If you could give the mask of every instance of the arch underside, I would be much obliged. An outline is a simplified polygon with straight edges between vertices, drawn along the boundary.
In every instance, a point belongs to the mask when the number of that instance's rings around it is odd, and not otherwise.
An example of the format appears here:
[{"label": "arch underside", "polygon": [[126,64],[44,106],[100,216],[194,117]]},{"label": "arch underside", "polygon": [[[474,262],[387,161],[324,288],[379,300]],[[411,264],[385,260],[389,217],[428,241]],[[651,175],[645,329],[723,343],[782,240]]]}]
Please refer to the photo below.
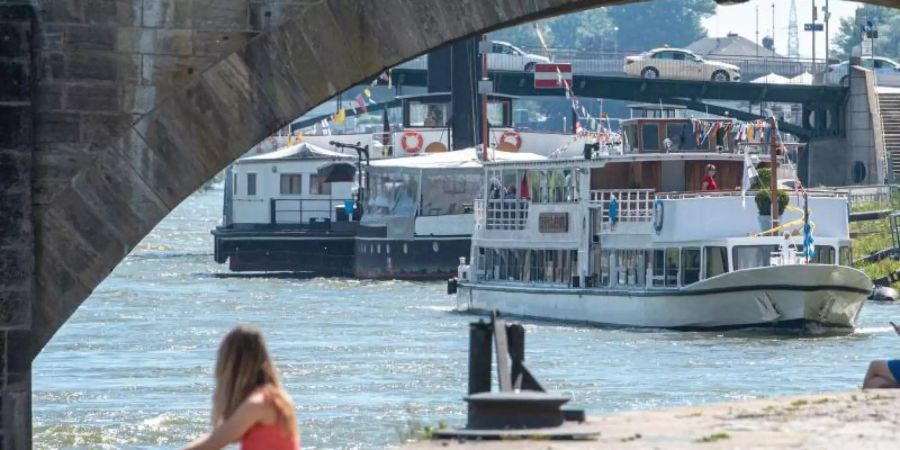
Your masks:
[{"label": "arch underside", "polygon": [[[270,0],[183,0],[87,2],[60,0],[31,0],[38,17],[35,99],[35,108],[36,136],[33,184],[36,266],[32,321],[27,345],[33,359],[57,330],[124,257],[164,216],[205,182],[256,143],[330,97],[390,67],[451,41],[509,25],[576,10],[629,2],[621,0]],[[108,105],[97,105],[102,91],[84,94],[89,100],[73,106],[79,91],[99,83],[99,88],[114,89],[118,96]],[[55,102],[56,89],[65,91],[66,102]],[[101,12],[88,6],[103,3],[107,9]],[[873,1],[887,6],[892,0]],[[56,56],[64,62],[54,66]],[[59,29],[62,37],[53,39]]]}]

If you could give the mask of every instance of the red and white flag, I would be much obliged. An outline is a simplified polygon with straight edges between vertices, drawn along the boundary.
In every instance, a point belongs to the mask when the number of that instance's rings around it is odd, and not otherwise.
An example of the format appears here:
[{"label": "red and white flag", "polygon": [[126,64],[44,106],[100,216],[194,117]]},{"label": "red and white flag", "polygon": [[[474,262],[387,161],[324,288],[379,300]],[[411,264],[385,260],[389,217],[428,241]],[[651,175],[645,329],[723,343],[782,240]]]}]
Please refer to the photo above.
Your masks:
[{"label": "red and white flag", "polygon": [[565,88],[572,85],[572,67],[571,63],[536,63],[534,69],[534,87],[537,89],[548,89]]}]

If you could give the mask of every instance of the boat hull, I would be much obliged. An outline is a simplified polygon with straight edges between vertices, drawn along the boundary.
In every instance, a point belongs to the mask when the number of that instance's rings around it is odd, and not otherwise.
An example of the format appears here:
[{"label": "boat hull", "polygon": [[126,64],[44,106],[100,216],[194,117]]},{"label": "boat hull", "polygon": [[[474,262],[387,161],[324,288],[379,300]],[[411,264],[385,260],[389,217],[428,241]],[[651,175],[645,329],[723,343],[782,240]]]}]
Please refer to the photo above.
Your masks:
[{"label": "boat hull", "polygon": [[848,267],[812,264],[808,265],[769,267],[736,271],[705,280],[681,289],[633,292],[595,289],[549,288],[492,284],[464,283],[460,285],[458,302],[460,307],[476,311],[498,310],[507,314],[556,320],[582,322],[606,325],[684,329],[715,329],[754,326],[788,326],[817,323],[826,327],[853,328],[860,310],[871,291],[871,281],[862,272]]},{"label": "boat hull", "polygon": [[228,263],[229,270],[236,272],[294,272],[328,276],[351,276],[354,262],[354,238],[352,234],[300,231],[278,231],[230,232],[226,230],[214,231],[215,260],[219,263]]},{"label": "boat hull", "polygon": [[434,236],[418,237],[407,239],[377,238],[356,237],[355,276],[359,278],[376,279],[391,279],[424,280],[446,279],[455,275],[460,262],[460,257],[467,257],[471,251],[471,236]]}]

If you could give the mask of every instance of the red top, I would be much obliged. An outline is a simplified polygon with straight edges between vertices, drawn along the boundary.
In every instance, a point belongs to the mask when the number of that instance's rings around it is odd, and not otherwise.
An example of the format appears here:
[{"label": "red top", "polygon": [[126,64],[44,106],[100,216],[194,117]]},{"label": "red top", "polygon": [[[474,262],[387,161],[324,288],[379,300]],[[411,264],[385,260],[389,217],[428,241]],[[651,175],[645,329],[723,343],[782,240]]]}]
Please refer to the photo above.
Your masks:
[{"label": "red top", "polygon": [[717,184],[713,177],[708,174],[704,177],[703,181],[708,184],[705,190],[714,191],[712,190],[717,190]]},{"label": "red top", "polygon": [[[292,439],[282,430],[281,423],[277,421],[269,425],[258,423],[251,427],[244,435],[241,439],[241,450],[299,450],[300,446],[297,439]],[[264,398],[267,403],[271,403],[270,394],[264,390]]]}]

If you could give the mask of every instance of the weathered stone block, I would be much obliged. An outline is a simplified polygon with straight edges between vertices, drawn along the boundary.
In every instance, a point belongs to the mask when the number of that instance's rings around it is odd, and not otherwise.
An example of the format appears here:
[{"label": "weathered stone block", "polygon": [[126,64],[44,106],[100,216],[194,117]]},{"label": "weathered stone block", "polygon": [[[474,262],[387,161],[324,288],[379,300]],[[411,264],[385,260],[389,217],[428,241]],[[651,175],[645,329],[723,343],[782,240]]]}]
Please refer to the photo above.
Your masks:
[{"label": "weathered stone block", "polygon": [[27,285],[21,289],[8,290],[10,289],[0,290],[0,330],[5,330],[28,328],[30,324],[31,314],[31,297],[32,293]]},{"label": "weathered stone block", "polygon": [[300,14],[311,6],[310,4],[302,1],[288,2],[267,2],[254,2],[250,4],[250,28],[256,31],[271,30],[277,28],[292,17]]},{"label": "weathered stone block", "polygon": [[277,118],[279,122],[289,123],[297,110],[307,109],[311,103],[306,90],[315,86],[304,85],[292,70],[295,69],[294,63],[274,56],[278,52],[273,47],[279,44],[267,40],[254,43],[226,59],[243,61],[251,72],[256,83],[255,89],[260,92]]},{"label": "weathered stone block", "polygon": [[139,25],[140,21],[140,16],[143,2],[128,0],[84,0],[84,17],[86,23],[101,24],[124,26]]},{"label": "weathered stone block", "polygon": [[200,55],[217,56],[229,54],[242,48],[257,34],[253,32],[204,31],[194,31],[192,48],[195,55]]},{"label": "weathered stone block", "polygon": [[[85,143],[90,143],[102,146],[107,144],[112,140],[120,136],[128,130],[131,126],[132,119],[130,114],[126,113],[119,113],[115,114],[105,113],[99,113],[97,114],[86,114],[82,115],[81,128],[81,141]],[[91,151],[98,150],[96,148]]]},{"label": "weathered stone block", "polygon": [[32,113],[30,105],[20,105],[12,106],[0,105],[0,148],[16,148],[21,146],[28,145],[31,141],[32,125]]},{"label": "weathered stone block", "polygon": [[154,108],[158,103],[157,90],[156,86],[139,84],[126,86],[125,85],[123,95],[123,110],[135,114],[143,114],[148,112]]},{"label": "weathered stone block", "polygon": [[38,0],[36,6],[40,23],[52,23],[56,22],[63,23],[78,23],[83,22],[83,0]]},{"label": "weathered stone block", "polygon": [[57,24],[53,24],[45,23],[35,31],[35,42],[36,48],[46,51],[62,51],[64,47],[65,25]]},{"label": "weathered stone block", "polygon": [[90,85],[73,85],[68,88],[66,107],[68,109],[92,111],[107,111],[118,112],[121,108],[121,104],[119,96],[119,90],[117,84],[92,84]]},{"label": "weathered stone block", "polygon": [[158,146],[152,149],[137,131],[132,131],[126,134],[112,144],[111,150],[119,153],[142,179],[151,191],[155,193],[168,208],[172,208],[188,195],[196,190],[204,181],[196,181],[210,178],[203,178],[206,170],[196,155],[184,155],[180,160],[175,145],[168,136],[164,134],[164,130],[151,126],[143,126],[143,132],[152,133],[151,140]]},{"label": "weathered stone block", "polygon": [[29,84],[30,72],[26,62],[20,62],[0,61],[0,79],[5,81],[0,83],[0,101],[27,101],[30,93]]},{"label": "weathered stone block", "polygon": [[80,138],[80,118],[79,114],[73,113],[40,112],[35,115],[35,143],[70,142],[78,141]]},{"label": "weathered stone block", "polygon": [[214,0],[193,0],[191,10],[191,25],[196,29],[201,29],[214,30],[218,29],[233,30],[249,30],[249,9],[248,2],[229,2],[225,3]]},{"label": "weathered stone block", "polygon": [[136,28],[118,28],[117,51],[134,53],[188,56],[192,54],[193,38],[192,40],[193,30],[179,30]]},{"label": "weathered stone block", "polygon": [[44,82],[38,84],[34,90],[35,97],[33,98],[35,111],[50,111],[63,109],[63,98],[65,90],[65,86],[59,83],[54,83]]},{"label": "weathered stone block", "polygon": [[71,81],[97,80],[102,81],[135,81],[139,79],[141,63],[139,55],[108,53],[67,52],[66,56],[68,61],[68,69],[67,78]]},{"label": "weathered stone block", "polygon": [[14,58],[27,56],[30,52],[29,33],[30,27],[28,23],[8,22],[0,22],[0,42],[3,42],[0,46],[0,57],[10,58]]},{"label": "weathered stone block", "polygon": [[143,19],[142,26],[147,27],[170,28],[188,28],[191,23],[191,12],[192,0],[158,0],[150,2],[143,2]]},{"label": "weathered stone block", "polygon": [[24,242],[25,234],[31,232],[30,223],[30,196],[28,192],[29,186],[24,186],[20,192],[13,192],[0,188],[0,248],[6,247],[10,247],[17,244],[21,245]]},{"label": "weathered stone block", "polygon": [[71,25],[67,27],[65,43],[68,50],[114,51],[116,47],[117,32],[115,27],[98,25]]},{"label": "weathered stone block", "polygon": [[164,88],[169,88],[186,85],[192,81],[205,69],[215,62],[214,58],[207,57],[183,57],[163,55],[142,55],[142,83],[155,85]]},{"label": "weathered stone block", "polygon": [[30,281],[33,270],[33,264],[32,255],[29,248],[23,245],[24,248],[8,247],[4,248],[0,248],[0,273],[3,273],[4,286],[8,285],[17,288],[27,285]]},{"label": "weathered stone block", "polygon": [[37,54],[36,60],[37,58],[36,78],[38,81],[47,80],[62,80],[65,75],[65,62],[63,53],[51,52]]}]

